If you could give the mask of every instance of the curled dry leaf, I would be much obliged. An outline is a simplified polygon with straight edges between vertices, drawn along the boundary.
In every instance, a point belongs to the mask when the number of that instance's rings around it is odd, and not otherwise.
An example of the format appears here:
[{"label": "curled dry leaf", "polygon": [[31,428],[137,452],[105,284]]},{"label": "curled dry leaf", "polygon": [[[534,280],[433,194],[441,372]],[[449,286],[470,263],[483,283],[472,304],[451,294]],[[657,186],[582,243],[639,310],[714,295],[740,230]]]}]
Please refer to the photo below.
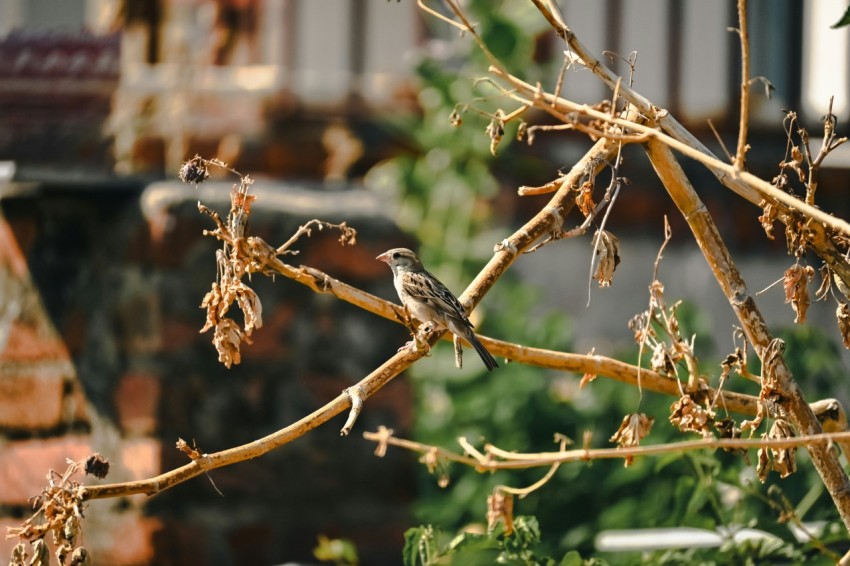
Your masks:
[{"label": "curled dry leaf", "polygon": [[[784,448],[759,448],[758,455],[757,475],[760,481],[764,483],[770,470],[778,472],[783,479],[796,472],[796,446]],[[784,419],[775,419],[770,431],[762,438],[775,439],[787,439],[796,436],[790,424]]]},{"label": "curled dry leaf", "polygon": [[676,375],[676,370],[674,361],[665,344],[660,342],[655,345],[651,361],[651,368],[652,370],[664,375]]},{"label": "curled dry leaf", "polygon": [[204,296],[200,308],[205,308],[207,311],[206,320],[205,324],[199,332],[203,333],[217,325],[219,320],[219,309],[222,299],[220,286],[216,282],[212,282],[211,290]]},{"label": "curled dry leaf", "polygon": [[810,266],[803,266],[796,264],[785,271],[784,278],[785,303],[791,303],[796,316],[794,322],[798,324],[804,323],[806,318],[806,314],[810,301],[808,293],[808,284],[814,275],[814,269]]},{"label": "curled dry leaf", "polygon": [[501,519],[505,527],[505,536],[510,535],[513,531],[513,496],[500,490],[497,487],[487,499],[487,527],[489,533],[493,531]]},{"label": "curled dry leaf", "polygon": [[[635,413],[633,414],[628,414],[624,417],[618,430],[609,440],[618,444],[621,448],[638,446],[643,438],[648,435],[654,422],[654,418],[641,413]],[[624,461],[624,466],[629,467],[633,462],[633,456],[627,456]]]},{"label": "curled dry leaf", "polygon": [[762,201],[763,211],[762,215],[758,219],[768,238],[772,240],[775,239],[773,228],[774,223],[778,215],[776,207],[773,204]]},{"label": "curled dry leaf", "polygon": [[[528,127],[528,123],[524,120],[520,120],[519,124],[517,129],[516,136],[517,141],[523,141],[527,135]],[[529,142],[530,145],[530,139]]]},{"label": "curled dry leaf", "polygon": [[741,347],[737,347],[735,351],[727,356],[721,363],[722,372],[721,373],[721,379],[726,379],[734,368],[740,375],[744,375],[748,374],[746,359],[746,355],[744,351]]},{"label": "curled dry leaf", "polygon": [[649,311],[644,311],[646,312],[639,313],[632,317],[628,323],[628,328],[633,332],[635,341],[636,343],[641,344],[646,341],[650,337],[655,336],[654,330],[649,323]]},{"label": "curled dry leaf", "polygon": [[704,437],[711,436],[711,428],[714,422],[714,412],[699,405],[691,396],[686,394],[671,405],[671,413],[669,420],[672,424],[684,432],[695,432],[700,434]]},{"label": "curled dry leaf", "polygon": [[244,315],[245,322],[244,329],[246,335],[250,336],[254,329],[262,328],[262,304],[257,294],[249,287],[240,281],[235,286],[236,299],[238,304]]},{"label": "curled dry leaf", "polygon": [[600,287],[607,287],[611,285],[614,272],[620,261],[619,250],[619,241],[613,234],[607,231],[597,231],[592,242],[599,258],[599,262],[592,278],[598,281]]},{"label": "curled dry leaf", "polygon": [[841,335],[843,344],[844,344],[845,348],[850,349],[850,310],[845,302],[840,302],[836,310],[836,314],[839,331]]},{"label": "curled dry leaf", "polygon": [[786,346],[784,341],[778,338],[774,338],[768,345],[763,355],[762,382],[762,387],[760,394],[760,399],[770,399],[775,396],[779,396],[782,392],[779,373],[777,370],[782,359]]},{"label": "curled dry leaf", "polygon": [[786,239],[786,244],[788,252],[798,258],[802,256],[805,250],[807,243],[803,223],[792,218],[788,220],[785,231]]},{"label": "curled dry leaf", "polygon": [[241,361],[240,344],[243,339],[249,343],[251,343],[249,339],[236,323],[231,319],[227,318],[223,318],[216,324],[213,339],[213,343],[219,355],[219,362],[223,363],[228,369],[234,364],[238,365]]},{"label": "curled dry leaf", "polygon": [[820,268],[819,272],[821,279],[821,284],[815,294],[816,301],[822,300],[826,297],[830,290],[832,281],[832,271],[825,262]]},{"label": "curled dry leaf", "polygon": [[591,215],[596,205],[592,198],[593,186],[592,181],[585,181],[577,190],[577,194],[575,200],[577,206],[585,218]]},{"label": "curled dry leaf", "polygon": [[497,153],[497,147],[504,135],[504,114],[501,109],[497,109],[493,116],[485,131],[490,138],[490,148],[491,154],[495,156]]}]

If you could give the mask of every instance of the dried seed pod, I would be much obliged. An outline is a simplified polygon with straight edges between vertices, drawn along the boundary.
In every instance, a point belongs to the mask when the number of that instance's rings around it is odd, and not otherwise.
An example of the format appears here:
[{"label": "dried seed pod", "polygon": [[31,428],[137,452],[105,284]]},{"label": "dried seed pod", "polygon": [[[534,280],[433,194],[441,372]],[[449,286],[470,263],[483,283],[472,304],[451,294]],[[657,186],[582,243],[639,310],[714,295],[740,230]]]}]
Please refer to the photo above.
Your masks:
[{"label": "dried seed pod", "polygon": [[193,158],[187,161],[182,164],[178,173],[179,179],[185,183],[191,183],[196,185],[205,181],[209,176],[209,171],[207,162],[197,154]]}]

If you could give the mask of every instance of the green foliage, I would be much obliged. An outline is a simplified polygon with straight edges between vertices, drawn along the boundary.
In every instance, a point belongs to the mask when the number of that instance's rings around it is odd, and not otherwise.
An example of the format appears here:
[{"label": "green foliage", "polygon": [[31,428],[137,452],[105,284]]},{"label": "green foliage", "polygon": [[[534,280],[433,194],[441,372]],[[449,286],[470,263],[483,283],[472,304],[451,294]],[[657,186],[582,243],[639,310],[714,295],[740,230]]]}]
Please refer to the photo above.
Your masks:
[{"label": "green foliage", "polygon": [[605,563],[597,560],[583,560],[579,552],[571,551],[565,554],[560,562],[540,554],[539,547],[541,535],[537,521],[534,517],[520,516],[515,519],[512,533],[507,534],[503,525],[487,533],[464,531],[450,538],[446,533],[431,525],[423,526],[410,529],[406,532],[403,556],[405,566],[430,566],[454,564],[468,566],[488,566],[494,564],[517,566],[539,565],[544,566],[601,566]]}]

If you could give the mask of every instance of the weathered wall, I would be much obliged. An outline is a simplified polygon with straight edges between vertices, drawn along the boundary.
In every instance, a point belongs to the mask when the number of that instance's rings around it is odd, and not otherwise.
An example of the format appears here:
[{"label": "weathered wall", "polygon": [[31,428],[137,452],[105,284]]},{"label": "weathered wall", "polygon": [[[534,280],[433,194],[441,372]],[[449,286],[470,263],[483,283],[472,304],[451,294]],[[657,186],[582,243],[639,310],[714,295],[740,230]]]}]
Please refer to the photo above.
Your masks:
[{"label": "weathered wall", "polygon": [[[126,182],[122,185],[9,185],[0,203],[0,496],[0,527],[15,525],[28,513],[27,498],[38,494],[49,470],[65,471],[65,458],[80,459],[97,450],[113,463],[108,481],[147,477],[187,462],[173,445],[179,436],[208,453],[247,442],[277,430],[329,401],[387,357],[407,339],[406,330],[327,296],[320,296],[289,280],[255,277],[252,284],[263,302],[264,327],[255,333],[253,345],[243,345],[243,364],[228,370],[219,364],[208,334],[199,334],[205,315],[198,305],[215,277],[215,241],[200,234],[211,222],[197,213],[197,198],[225,214],[230,183],[200,188],[166,183],[147,188]],[[394,563],[400,554],[403,532],[410,521],[405,506],[412,496],[413,457],[398,451],[378,461],[359,433],[383,424],[404,432],[409,426],[410,385],[402,376],[369,401],[351,437],[338,436],[343,417],[266,457],[215,471],[154,497],[93,501],[86,512],[84,542],[100,564],[258,564],[310,559],[318,534],[353,538],[365,563]],[[303,222],[317,215],[334,222],[345,219],[359,231],[357,247],[340,248],[333,233],[318,232],[298,246],[303,253],[290,262],[307,264],[387,298],[394,296],[388,271],[374,256],[390,246],[409,245],[383,213],[380,203],[366,193],[256,183],[258,199],[250,229],[270,242],[282,243]],[[1,558],[15,541],[1,541]]]}]

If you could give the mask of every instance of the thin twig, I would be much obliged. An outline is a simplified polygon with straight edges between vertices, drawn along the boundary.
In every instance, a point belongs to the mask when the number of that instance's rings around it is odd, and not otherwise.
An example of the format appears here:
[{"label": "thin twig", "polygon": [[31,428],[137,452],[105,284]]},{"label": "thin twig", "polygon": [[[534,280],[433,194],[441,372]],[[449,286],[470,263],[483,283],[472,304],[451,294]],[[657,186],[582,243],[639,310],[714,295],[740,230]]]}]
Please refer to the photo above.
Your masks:
[{"label": "thin twig", "polygon": [[[383,432],[367,432],[362,433],[366,440],[394,446],[423,454],[434,451],[447,460],[469,466],[481,471],[490,471],[510,469],[528,469],[572,462],[608,459],[621,459],[677,453],[699,450],[759,449],[763,448],[778,449],[796,447],[820,447],[826,450],[836,442],[850,440],[850,431],[805,435],[783,438],[746,439],[740,438],[708,438],[651,445],[623,447],[619,448],[584,448],[551,452],[529,453],[506,452],[489,444],[485,445],[485,453],[475,450],[480,457],[466,456],[444,448],[387,435]],[[502,459],[487,458],[487,455],[495,456]],[[464,452],[470,447],[466,445]]]},{"label": "thin twig", "polygon": [[747,19],[747,0],[738,0],[737,5],[739,24],[738,34],[741,42],[741,87],[739,133],[734,168],[739,171],[744,169],[747,150],[747,132],[748,124],[750,80],[749,79],[750,65],[749,42]]}]

